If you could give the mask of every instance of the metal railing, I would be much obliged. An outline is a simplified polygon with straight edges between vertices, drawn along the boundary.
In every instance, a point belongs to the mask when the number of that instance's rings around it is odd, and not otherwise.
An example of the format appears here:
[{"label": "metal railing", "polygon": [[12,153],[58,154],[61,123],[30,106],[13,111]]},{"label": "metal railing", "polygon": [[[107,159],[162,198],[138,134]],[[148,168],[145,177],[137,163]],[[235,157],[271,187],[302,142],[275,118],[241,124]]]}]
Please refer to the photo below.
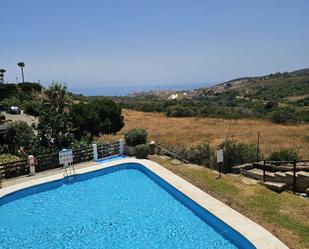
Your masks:
[{"label": "metal railing", "polygon": [[117,142],[105,144],[99,144],[97,145],[98,155],[98,159],[99,159],[115,155],[119,155],[120,153],[120,143],[118,140]]},{"label": "metal railing", "polygon": [[181,161],[184,163],[189,164],[190,162],[176,154],[176,153],[170,151],[162,146],[158,144],[155,144],[155,145],[158,149],[162,151],[166,154],[172,156],[172,157]]},{"label": "metal railing", "polygon": [[[27,175],[31,172],[30,171],[27,159],[20,160],[6,163],[0,164],[0,179],[8,179],[20,176]],[[35,158],[37,159],[36,172],[39,172],[53,169],[63,167],[59,163],[59,157],[58,152],[54,152],[46,155],[39,155]],[[92,146],[85,146],[85,147],[73,150],[73,160],[74,164],[90,161],[94,159],[94,155]],[[120,149],[119,142],[114,142],[116,143],[104,144],[98,145],[98,154],[103,157],[105,157],[120,154]]]},{"label": "metal railing", "polygon": [[[297,163],[308,163],[309,161],[309,160],[302,160],[284,161],[271,161],[263,160],[263,172],[262,181],[265,182],[266,178],[266,172],[267,164],[272,164],[278,166],[283,164],[287,165],[288,164],[292,164],[292,166],[291,170],[293,171],[293,175],[292,190],[294,194],[296,193],[297,183],[297,174],[296,176],[297,171],[303,170],[301,169],[297,170]],[[280,173],[280,170],[279,171]]]}]

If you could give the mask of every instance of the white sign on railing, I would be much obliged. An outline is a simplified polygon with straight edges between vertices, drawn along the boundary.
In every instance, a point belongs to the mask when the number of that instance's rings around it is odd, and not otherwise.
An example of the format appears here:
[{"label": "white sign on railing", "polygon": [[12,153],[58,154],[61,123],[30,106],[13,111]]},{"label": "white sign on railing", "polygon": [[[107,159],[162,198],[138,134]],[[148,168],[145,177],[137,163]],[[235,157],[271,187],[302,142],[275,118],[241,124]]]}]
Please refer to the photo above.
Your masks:
[{"label": "white sign on railing", "polygon": [[68,165],[73,163],[73,154],[72,149],[64,149],[60,151],[59,152],[59,164],[64,164],[64,166],[68,166]]},{"label": "white sign on railing", "polygon": [[223,151],[221,148],[219,151],[218,149],[216,153],[217,157],[217,163],[222,163],[223,161]]}]

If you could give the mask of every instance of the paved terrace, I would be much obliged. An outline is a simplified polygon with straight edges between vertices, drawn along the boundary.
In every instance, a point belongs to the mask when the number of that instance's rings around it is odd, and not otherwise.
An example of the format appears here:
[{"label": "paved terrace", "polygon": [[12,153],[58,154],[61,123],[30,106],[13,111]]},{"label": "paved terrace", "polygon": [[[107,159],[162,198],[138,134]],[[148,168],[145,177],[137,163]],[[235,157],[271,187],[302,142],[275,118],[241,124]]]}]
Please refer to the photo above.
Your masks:
[{"label": "paved terrace", "polygon": [[[249,240],[256,248],[281,249],[289,248],[281,242],[278,238],[273,235],[268,231],[256,223],[211,196],[160,165],[150,160],[141,160],[133,158],[125,158],[109,162],[102,163],[91,162],[79,164],[75,166],[76,174],[81,174],[113,166],[122,163],[139,163],[143,165],[189,197],[201,206],[233,228]],[[56,169],[39,173],[31,177],[20,177],[10,180],[4,181],[2,190],[0,188],[0,198],[5,195],[21,189],[64,178],[64,173],[63,169]]]}]

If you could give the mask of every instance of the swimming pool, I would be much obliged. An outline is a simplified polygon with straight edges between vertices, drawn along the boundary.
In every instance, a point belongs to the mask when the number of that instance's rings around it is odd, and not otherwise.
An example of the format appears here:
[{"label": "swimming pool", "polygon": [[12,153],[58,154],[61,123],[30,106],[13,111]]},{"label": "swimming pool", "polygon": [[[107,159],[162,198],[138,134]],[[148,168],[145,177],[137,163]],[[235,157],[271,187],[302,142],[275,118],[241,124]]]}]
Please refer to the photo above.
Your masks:
[{"label": "swimming pool", "polygon": [[51,249],[58,248],[152,248],[255,248],[248,240],[197,204],[142,165],[134,163],[126,163],[85,174],[77,175],[74,184],[64,184],[66,179],[43,184],[16,192],[0,198],[0,248],[47,248]]}]

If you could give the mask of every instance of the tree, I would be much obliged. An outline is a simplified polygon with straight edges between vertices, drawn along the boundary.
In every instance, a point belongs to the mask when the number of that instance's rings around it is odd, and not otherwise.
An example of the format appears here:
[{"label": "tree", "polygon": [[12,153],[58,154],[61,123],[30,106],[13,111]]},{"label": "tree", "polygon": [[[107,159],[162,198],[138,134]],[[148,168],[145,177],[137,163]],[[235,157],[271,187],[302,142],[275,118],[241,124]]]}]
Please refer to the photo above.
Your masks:
[{"label": "tree", "polygon": [[[223,167],[224,165],[226,171],[230,172],[232,166],[246,163],[255,162],[257,158],[257,148],[255,144],[247,144],[245,143],[228,140],[227,140],[220,145],[218,146],[223,149],[224,149],[224,158]],[[264,157],[261,154],[259,160]]]},{"label": "tree", "polygon": [[86,135],[89,135],[89,140],[92,140],[94,136],[98,136],[102,134],[113,134],[121,130],[124,125],[121,107],[117,104],[111,100],[107,99],[101,99],[97,100],[94,100],[87,104],[81,103],[72,105],[70,109],[70,117],[74,130],[75,137],[78,139]]},{"label": "tree", "polygon": [[1,70],[0,68],[0,82],[1,80],[3,84],[4,82],[4,75],[6,71],[6,70],[2,68]]},{"label": "tree", "polygon": [[17,154],[18,151],[22,146],[26,152],[31,150],[36,142],[36,136],[33,129],[25,122],[19,121],[21,122],[16,122],[11,124],[8,129],[6,136],[6,142],[8,145],[9,151],[13,154]]},{"label": "tree", "polygon": [[294,109],[288,108],[280,108],[272,113],[271,118],[271,119],[274,123],[283,124],[292,124],[296,123],[300,121],[300,119],[298,115]]},{"label": "tree", "polygon": [[23,68],[25,67],[25,63],[23,62],[18,62],[17,64],[21,69],[22,77],[22,81],[24,84],[24,73]]},{"label": "tree", "polygon": [[87,136],[88,128],[90,121],[91,123],[90,118],[88,114],[88,108],[87,104],[81,102],[77,104],[73,104],[70,108],[69,113],[71,122],[73,126],[73,131],[74,135],[77,140],[81,140],[82,138]]},{"label": "tree", "polygon": [[67,93],[67,87],[68,86],[57,83],[53,83],[45,92],[47,98],[45,102],[45,103],[51,107],[51,109],[58,113],[62,113],[64,110],[66,106],[68,106],[71,101],[71,100],[68,94]]},{"label": "tree", "polygon": [[69,147],[73,141],[73,136],[68,114],[64,112],[62,113],[57,113],[50,111],[46,111],[41,114],[37,128],[38,132],[38,136],[40,143],[40,145],[46,148],[53,150],[60,150],[64,148]]}]

